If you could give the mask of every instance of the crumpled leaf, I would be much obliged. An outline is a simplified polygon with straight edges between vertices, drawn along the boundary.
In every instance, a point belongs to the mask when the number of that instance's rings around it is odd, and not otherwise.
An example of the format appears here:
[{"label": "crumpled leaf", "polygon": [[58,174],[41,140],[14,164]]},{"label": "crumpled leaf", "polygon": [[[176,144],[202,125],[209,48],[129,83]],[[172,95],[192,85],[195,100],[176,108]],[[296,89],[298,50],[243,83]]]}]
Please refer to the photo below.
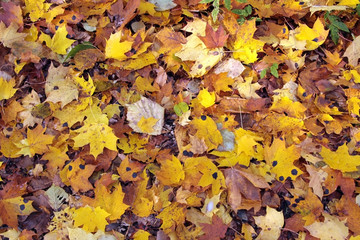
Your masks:
[{"label": "crumpled leaf", "polygon": [[[160,135],[164,122],[164,108],[155,102],[146,98],[142,96],[140,100],[132,104],[127,104],[127,119],[129,122],[129,126],[136,132],[142,133],[146,133],[150,135]],[[157,120],[155,124],[151,126],[154,131],[151,131],[143,126],[137,124],[143,119],[143,123],[147,119],[152,119]],[[151,122],[154,123],[155,121]]]}]

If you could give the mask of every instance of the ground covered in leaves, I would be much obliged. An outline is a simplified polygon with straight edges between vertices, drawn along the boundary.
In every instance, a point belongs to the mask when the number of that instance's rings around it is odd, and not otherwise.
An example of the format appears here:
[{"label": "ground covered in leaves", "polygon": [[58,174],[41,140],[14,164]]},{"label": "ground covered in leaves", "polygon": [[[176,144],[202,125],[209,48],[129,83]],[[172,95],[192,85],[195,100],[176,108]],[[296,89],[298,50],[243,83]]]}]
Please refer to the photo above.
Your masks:
[{"label": "ground covered in leaves", "polygon": [[360,48],[360,0],[309,0],[303,1],[281,0],[202,0],[72,0],[23,0],[1,1],[0,12],[0,234],[3,239],[81,239],[306,239],[360,239],[360,127],[360,67],[358,63]]}]

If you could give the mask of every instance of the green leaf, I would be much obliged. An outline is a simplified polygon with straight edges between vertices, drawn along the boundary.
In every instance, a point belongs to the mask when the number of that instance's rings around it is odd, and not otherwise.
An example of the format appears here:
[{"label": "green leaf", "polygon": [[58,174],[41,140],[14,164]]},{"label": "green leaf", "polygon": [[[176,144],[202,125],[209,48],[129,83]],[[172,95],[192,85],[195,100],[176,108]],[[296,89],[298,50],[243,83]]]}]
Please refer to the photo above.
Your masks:
[{"label": "green leaf", "polygon": [[266,75],[267,69],[263,69],[260,73],[260,77],[261,79],[265,77]]},{"label": "green leaf", "polygon": [[97,48],[94,46],[89,42],[84,42],[82,43],[77,45],[73,48],[71,50],[66,57],[64,61],[64,62],[68,60],[69,58],[73,57],[80,51],[93,48]]},{"label": "green leaf", "polygon": [[247,14],[245,10],[243,9],[233,9],[232,12],[238,15],[242,16],[246,16]]},{"label": "green leaf", "polygon": [[339,36],[339,29],[333,25],[330,25],[329,27],[330,31],[330,35],[332,40],[335,44],[338,44]]},{"label": "green leaf", "polygon": [[331,25],[333,25],[339,29],[346,32],[350,32],[350,31],[346,25],[347,24],[342,23],[344,22],[339,21],[335,21],[331,23],[333,24]]},{"label": "green leaf", "polygon": [[215,0],[213,1],[213,5],[215,8],[219,8],[220,4],[219,0]]},{"label": "green leaf", "polygon": [[359,3],[356,7],[356,9],[355,9],[358,15],[360,16],[360,5]]},{"label": "green leaf", "polygon": [[275,63],[270,67],[270,71],[273,76],[277,78],[279,77],[278,72],[278,65],[279,64]]},{"label": "green leaf", "polygon": [[226,8],[229,10],[231,9],[231,0],[225,0],[224,3]]},{"label": "green leaf", "polygon": [[220,8],[219,10],[219,8],[214,8],[212,12],[212,17],[214,22],[218,21],[217,20],[217,17],[219,13]]},{"label": "green leaf", "polygon": [[245,16],[249,16],[252,12],[253,10],[251,5],[247,5],[244,9],[247,15]]},{"label": "green leaf", "polygon": [[241,25],[245,23],[246,19],[245,18],[241,16],[241,17],[237,19],[238,24]]},{"label": "green leaf", "polygon": [[332,23],[336,21],[340,21],[339,17],[338,17],[334,15],[328,15],[328,19],[330,22],[331,23]]},{"label": "green leaf", "polygon": [[208,3],[213,2],[213,0],[203,0],[199,2],[204,4]]},{"label": "green leaf", "polygon": [[184,113],[188,111],[189,109],[189,105],[188,107],[187,103],[183,102],[181,102],[179,103],[174,106],[174,110],[177,115],[180,116]]},{"label": "green leaf", "polygon": [[246,3],[248,1],[246,0],[236,0],[237,2],[242,3]]}]

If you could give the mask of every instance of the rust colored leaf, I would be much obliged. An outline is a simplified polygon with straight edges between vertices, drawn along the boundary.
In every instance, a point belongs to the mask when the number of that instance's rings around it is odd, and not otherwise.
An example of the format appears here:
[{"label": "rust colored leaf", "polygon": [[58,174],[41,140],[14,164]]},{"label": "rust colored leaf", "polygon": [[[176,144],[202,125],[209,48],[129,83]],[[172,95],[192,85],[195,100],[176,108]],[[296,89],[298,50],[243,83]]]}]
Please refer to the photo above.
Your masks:
[{"label": "rust colored leaf", "polygon": [[218,29],[215,32],[214,30],[210,24],[207,24],[206,27],[205,33],[206,33],[205,37],[201,36],[199,36],[199,37],[209,49],[214,48],[223,47],[226,43],[227,40],[229,36],[229,34],[226,34],[226,33],[222,25],[220,25]]},{"label": "rust colored leaf", "polygon": [[228,228],[229,227],[225,224],[223,222],[217,215],[213,215],[212,220],[212,224],[200,224],[202,227],[203,232],[205,232],[205,234],[200,237],[199,240],[206,240],[208,239],[219,240],[224,237],[225,237],[225,234]]}]

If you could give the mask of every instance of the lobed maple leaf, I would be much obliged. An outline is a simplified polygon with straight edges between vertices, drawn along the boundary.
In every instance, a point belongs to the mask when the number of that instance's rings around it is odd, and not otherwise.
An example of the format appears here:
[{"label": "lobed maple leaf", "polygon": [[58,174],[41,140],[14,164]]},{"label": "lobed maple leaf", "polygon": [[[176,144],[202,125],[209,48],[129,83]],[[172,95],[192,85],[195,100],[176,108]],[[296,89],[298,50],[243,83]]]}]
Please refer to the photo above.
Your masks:
[{"label": "lobed maple leaf", "polygon": [[206,33],[204,37],[203,36],[199,36],[199,37],[204,43],[207,47],[211,49],[214,48],[223,47],[226,43],[229,36],[229,34],[226,34],[226,33],[222,25],[220,25],[216,31],[215,31],[209,23],[208,22],[206,26],[205,33]]}]

